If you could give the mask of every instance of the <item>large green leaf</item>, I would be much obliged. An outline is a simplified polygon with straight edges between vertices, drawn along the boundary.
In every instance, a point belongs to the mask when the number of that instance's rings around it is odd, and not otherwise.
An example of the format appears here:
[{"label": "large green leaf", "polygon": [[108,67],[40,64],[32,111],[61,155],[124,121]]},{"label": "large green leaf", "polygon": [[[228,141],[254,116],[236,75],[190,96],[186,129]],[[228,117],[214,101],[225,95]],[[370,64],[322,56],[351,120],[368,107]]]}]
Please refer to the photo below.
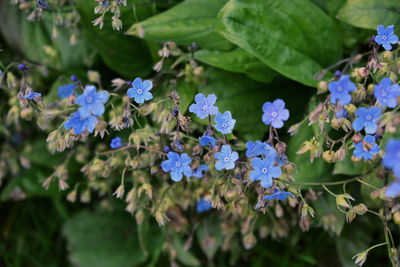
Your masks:
[{"label": "large green leaf", "polygon": [[[63,232],[68,242],[68,247],[70,254],[70,260],[74,265],[83,267],[87,266],[108,267],[115,267],[113,266],[125,267],[138,266],[144,264],[147,258],[140,247],[136,227],[134,220],[127,212],[121,211],[115,212],[99,211],[95,212],[83,211],[68,220],[64,225]],[[157,237],[157,235],[150,237],[152,238]]]},{"label": "large green leaf", "polygon": [[304,124],[299,128],[298,133],[291,138],[288,144],[288,150],[287,154],[289,158],[296,166],[296,172],[294,176],[296,181],[300,183],[305,182],[324,182],[332,180],[333,175],[330,175],[331,170],[332,166],[328,164],[320,158],[316,158],[312,163],[310,160],[309,151],[304,154],[296,154],[300,149],[302,144],[306,141],[310,140],[316,134],[313,128]]},{"label": "large green leaf", "polygon": [[281,74],[312,87],[318,83],[312,77],[326,65],[332,63],[341,57],[341,44],[332,19],[310,1],[298,0],[283,0],[279,1],[271,0],[230,0],[220,12],[218,30],[226,38],[258,58],[264,63]]},{"label": "large green leaf", "polygon": [[201,50],[195,54],[195,58],[200,61],[209,65],[226,70],[233,72],[242,73],[255,80],[262,82],[269,82],[278,74],[268,67],[258,59],[244,50],[240,48],[233,49],[235,50],[225,52],[223,51]]},{"label": "large green leaf", "polygon": [[127,78],[132,79],[136,76],[145,76],[150,72],[153,62],[147,46],[144,41],[132,36],[128,36],[123,33],[124,29],[136,21],[136,14],[142,19],[152,15],[151,8],[147,5],[137,6],[135,15],[130,7],[121,7],[121,17],[123,20],[123,29],[120,31],[113,30],[111,26],[111,15],[106,15],[103,29],[93,26],[92,22],[98,15],[94,14],[95,1],[79,0],[76,4],[81,17],[82,30],[84,35],[91,43],[109,68]]},{"label": "large green leaf", "polygon": [[216,18],[219,11],[224,5],[227,0],[188,0],[158,15],[152,17],[144,21],[135,24],[129,29],[127,33],[133,35],[146,39],[161,42],[173,41],[180,45],[188,46],[194,42],[202,48],[222,50],[227,50],[233,48],[233,45],[215,32]]},{"label": "large green leaf", "polygon": [[[273,101],[277,98],[282,98],[287,102],[287,106],[291,113],[291,119],[300,119],[299,115],[301,116],[304,111],[304,107],[308,101],[307,97],[299,98],[292,98],[293,93],[303,90],[306,96],[306,89],[296,83],[292,83],[286,79],[283,83],[264,84],[252,80],[243,75],[216,69],[210,69],[205,73],[206,83],[200,86],[199,91],[204,94],[214,94],[218,97],[216,105],[218,106],[220,112],[231,111],[233,118],[237,120],[234,130],[239,132],[243,136],[245,140],[255,140],[263,137],[268,132],[268,127],[261,120],[263,112],[262,105],[268,101]],[[290,126],[290,120],[285,124]]]},{"label": "large green leaf", "polygon": [[348,0],[344,7],[338,12],[337,18],[342,21],[350,24],[354,26],[368,29],[375,30],[379,24],[385,25],[400,24],[400,15],[398,10],[400,7],[400,0]]},{"label": "large green leaf", "polygon": [[11,1],[0,1],[0,29],[3,36],[9,45],[31,61],[54,68],[62,70],[81,67],[89,56],[90,50],[89,44],[83,39],[79,38],[76,44],[72,45],[69,40],[70,34],[69,30],[62,27],[57,27],[58,34],[58,38],[51,38],[51,34],[53,27],[53,17],[47,14],[42,21],[32,22],[27,19],[26,14],[19,10],[17,6],[8,4]]}]

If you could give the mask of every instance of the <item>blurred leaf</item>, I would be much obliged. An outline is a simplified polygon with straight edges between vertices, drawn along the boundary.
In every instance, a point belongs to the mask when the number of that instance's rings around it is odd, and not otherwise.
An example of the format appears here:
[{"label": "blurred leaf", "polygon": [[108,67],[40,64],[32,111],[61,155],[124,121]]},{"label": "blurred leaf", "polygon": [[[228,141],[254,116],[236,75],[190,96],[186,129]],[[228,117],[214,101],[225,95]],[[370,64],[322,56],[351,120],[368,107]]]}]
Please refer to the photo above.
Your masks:
[{"label": "blurred leaf", "polygon": [[192,102],[194,98],[196,91],[196,87],[198,86],[193,83],[184,81],[185,80],[181,80],[177,82],[177,86],[176,90],[181,98],[180,101],[180,111],[183,115],[186,112],[189,106]]},{"label": "blurred leaf", "polygon": [[221,223],[216,216],[208,216],[205,220],[204,219],[197,230],[197,235],[198,241],[202,249],[209,259],[213,259],[215,254],[222,244],[224,239],[221,231],[220,226]]},{"label": "blurred leaf", "polygon": [[[121,7],[121,16],[123,19],[123,29],[119,31],[113,30],[111,26],[111,15],[105,15],[104,28],[100,30],[98,27],[93,26],[92,21],[97,17],[94,13],[95,1],[77,0],[77,7],[81,17],[82,30],[87,40],[90,40],[92,44],[99,53],[105,64],[111,69],[127,79],[132,79],[138,76],[145,76],[150,73],[152,66],[152,58],[145,42],[137,38],[130,36],[124,34],[125,27],[135,22],[135,14],[130,7]],[[146,18],[152,14],[150,5],[141,5],[135,9],[140,18]]]},{"label": "blurred leaf", "polygon": [[342,21],[350,24],[357,27],[369,29],[376,30],[377,26],[381,24],[386,25],[393,25],[391,24],[399,25],[400,21],[400,15],[398,11],[400,7],[400,0],[348,0],[342,9],[341,8],[337,16],[338,19]]},{"label": "blurred leaf", "polygon": [[358,175],[362,174],[365,167],[365,162],[363,161],[357,162],[353,162],[351,159],[353,152],[353,150],[348,150],[345,159],[341,161],[335,163],[334,169],[333,170],[333,174],[338,174],[349,175],[353,176],[354,175]]},{"label": "blurred leaf", "polygon": [[186,250],[185,249],[182,241],[180,237],[176,234],[173,236],[172,245],[176,252],[178,260],[184,264],[188,266],[200,266],[200,261],[190,252]]},{"label": "blurred leaf", "polygon": [[335,17],[340,8],[346,3],[346,0],[313,0],[313,2],[329,14],[330,16]]},{"label": "blurred leaf", "polygon": [[183,46],[189,46],[194,42],[201,48],[220,50],[227,50],[233,48],[233,45],[215,32],[216,16],[227,0],[187,0],[158,15],[152,17],[146,20],[131,26],[126,34],[135,35],[152,41],[163,42],[172,41]]},{"label": "blurred leaf", "polygon": [[0,29],[3,36],[9,45],[22,54],[31,61],[61,70],[81,67],[87,60],[89,56],[90,50],[89,44],[82,38],[78,38],[76,45],[71,45],[69,40],[71,33],[66,29],[62,27],[56,27],[58,34],[58,38],[51,38],[51,34],[53,29],[53,17],[46,15],[42,21],[32,22],[27,20],[27,14],[19,10],[17,6],[9,4],[9,1],[0,1]]},{"label": "blurred leaf", "polygon": [[314,206],[315,210],[316,218],[318,219],[319,223],[323,225],[334,232],[338,236],[340,235],[345,224],[345,215],[338,210],[336,204],[336,199],[332,196],[325,192],[324,194],[320,195],[316,201],[312,201],[312,205]]},{"label": "blurred leaf", "polygon": [[125,211],[119,211],[109,212],[101,210],[95,212],[83,211],[77,214],[67,221],[63,228],[63,233],[68,242],[68,249],[70,253],[70,259],[73,265],[83,267],[87,266],[106,267],[125,267],[138,266],[144,264],[147,258],[143,253],[139,245],[135,223],[133,218]]},{"label": "blurred leaf", "polygon": [[285,76],[310,86],[316,86],[317,82],[312,77],[326,65],[332,63],[340,58],[341,54],[340,40],[332,19],[311,2],[300,0],[283,0],[279,1],[271,0],[230,0],[220,12],[218,30],[223,36],[259,59],[271,68]]},{"label": "blurred leaf", "polygon": [[365,219],[363,225],[347,224],[344,228],[342,235],[338,239],[337,237],[336,245],[339,257],[343,267],[351,267],[355,266],[353,256],[365,250],[369,247],[369,243],[373,240],[369,229],[371,225],[365,222]]},{"label": "blurred leaf", "polygon": [[201,50],[195,54],[195,59],[212,66],[233,72],[242,73],[255,80],[262,82],[269,82],[278,74],[263,63],[255,57],[251,55],[244,50],[240,48],[233,49],[235,50],[225,52],[219,51]]},{"label": "blurred leaf", "polygon": [[[371,193],[377,190],[369,186],[364,184],[361,184],[361,194],[364,204],[365,204],[370,208],[381,208],[383,203],[383,200],[378,197],[379,198],[373,198],[371,197]],[[379,178],[377,177],[377,173],[378,172],[374,171],[372,173],[362,178],[363,181],[377,188],[383,188],[385,185],[385,181],[383,178]]]}]

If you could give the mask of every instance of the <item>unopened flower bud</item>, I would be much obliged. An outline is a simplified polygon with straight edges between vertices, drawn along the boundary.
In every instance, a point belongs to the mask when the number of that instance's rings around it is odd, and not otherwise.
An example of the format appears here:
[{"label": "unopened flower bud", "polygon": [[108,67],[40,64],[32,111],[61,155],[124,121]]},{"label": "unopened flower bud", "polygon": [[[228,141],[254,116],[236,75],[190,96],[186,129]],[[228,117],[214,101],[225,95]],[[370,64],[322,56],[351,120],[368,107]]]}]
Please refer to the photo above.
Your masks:
[{"label": "unopened flower bud", "polygon": [[346,155],[346,149],[343,147],[340,148],[340,149],[335,152],[334,159],[336,161],[340,161],[344,160],[344,159]]},{"label": "unopened flower bud", "polygon": [[358,69],[358,75],[362,78],[364,78],[368,76],[369,74],[369,70],[367,68],[363,67],[362,67]]},{"label": "unopened flower bud", "polygon": [[327,92],[328,90],[328,85],[326,81],[321,81],[318,83],[318,87],[317,94],[323,94]]},{"label": "unopened flower bud", "polygon": [[199,145],[196,145],[193,150],[192,155],[194,156],[195,155],[199,155],[201,153],[202,149],[203,148]]}]

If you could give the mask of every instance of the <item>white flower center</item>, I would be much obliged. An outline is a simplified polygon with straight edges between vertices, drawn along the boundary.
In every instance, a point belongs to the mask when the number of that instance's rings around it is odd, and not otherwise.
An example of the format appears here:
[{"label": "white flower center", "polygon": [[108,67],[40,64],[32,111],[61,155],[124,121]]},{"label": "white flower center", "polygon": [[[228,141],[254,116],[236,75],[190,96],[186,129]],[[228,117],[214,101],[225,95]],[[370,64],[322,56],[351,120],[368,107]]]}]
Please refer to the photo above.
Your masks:
[{"label": "white flower center", "polygon": [[227,157],[225,157],[224,160],[224,162],[229,162],[229,158]]},{"label": "white flower center", "polygon": [[228,126],[227,123],[223,123],[222,126],[222,127],[226,128]]},{"label": "white flower center", "polygon": [[267,173],[268,171],[268,169],[267,168],[263,168],[262,171],[263,173]]},{"label": "white flower center", "polygon": [[175,163],[176,167],[180,167],[181,165],[181,163],[179,162],[177,162]]},{"label": "white flower center", "polygon": [[337,90],[338,92],[342,92],[343,91],[343,87],[342,86],[338,86]]},{"label": "white flower center", "polygon": [[273,117],[277,117],[278,113],[277,115],[277,112],[272,112],[271,115]]},{"label": "white flower center", "polygon": [[386,91],[383,91],[382,94],[382,96],[386,97],[387,95]]},{"label": "white flower center", "polygon": [[208,110],[208,106],[206,105],[205,105],[201,108],[205,111]]},{"label": "white flower center", "polygon": [[372,116],[371,115],[367,115],[366,118],[367,120],[371,120],[372,118]]},{"label": "white flower center", "polygon": [[91,97],[87,97],[86,100],[88,103],[92,103],[93,102],[93,98]]},{"label": "white flower center", "polygon": [[387,36],[383,35],[381,38],[384,40],[387,40]]},{"label": "white flower center", "polygon": [[138,89],[137,92],[138,94],[142,94],[143,91],[140,89]]}]

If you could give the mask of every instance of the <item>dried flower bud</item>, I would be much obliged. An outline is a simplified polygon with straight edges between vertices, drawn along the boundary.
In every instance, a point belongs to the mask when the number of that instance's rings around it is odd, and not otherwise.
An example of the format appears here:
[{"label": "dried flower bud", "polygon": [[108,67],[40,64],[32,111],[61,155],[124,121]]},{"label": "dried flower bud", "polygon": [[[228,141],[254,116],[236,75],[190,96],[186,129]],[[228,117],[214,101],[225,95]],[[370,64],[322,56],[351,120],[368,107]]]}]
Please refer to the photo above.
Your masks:
[{"label": "dried flower bud", "polygon": [[243,238],[243,244],[245,248],[246,249],[250,249],[254,247],[257,242],[257,240],[254,234],[252,233],[248,233],[250,234],[246,234]]},{"label": "dried flower bud", "polygon": [[115,196],[120,199],[122,199],[124,195],[125,191],[124,186],[122,183],[115,191],[113,194],[113,196]]},{"label": "dried flower bud", "polygon": [[331,163],[335,160],[334,159],[335,152],[331,151],[324,151],[322,157],[324,160],[325,161],[329,163]]},{"label": "dried flower bud", "polygon": [[363,67],[362,67],[358,69],[358,73],[359,77],[363,78],[368,77],[369,73],[369,70],[367,68]]},{"label": "dried flower bud", "polygon": [[340,149],[336,151],[334,157],[334,161],[340,161],[344,160],[344,159],[346,155],[346,149],[343,147],[340,148]]},{"label": "dried flower bud", "polygon": [[364,252],[359,253],[354,256],[353,259],[355,259],[355,264],[359,265],[357,266],[362,266],[365,262],[367,258],[368,251],[364,251]]},{"label": "dried flower bud", "polygon": [[356,144],[360,143],[361,141],[362,143],[362,139],[363,140],[361,136],[357,135],[354,135],[352,138],[352,142]]}]

